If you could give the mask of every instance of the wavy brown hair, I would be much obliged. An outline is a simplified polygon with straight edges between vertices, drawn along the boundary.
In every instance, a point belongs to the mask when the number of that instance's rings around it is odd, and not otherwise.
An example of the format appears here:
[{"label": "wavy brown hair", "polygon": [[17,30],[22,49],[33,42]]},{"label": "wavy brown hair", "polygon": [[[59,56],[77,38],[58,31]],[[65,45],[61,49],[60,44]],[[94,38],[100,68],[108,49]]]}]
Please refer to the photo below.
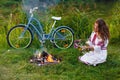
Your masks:
[{"label": "wavy brown hair", "polygon": [[98,24],[98,33],[102,39],[103,41],[110,38],[109,28],[108,27],[103,19],[100,18],[98,19],[94,22]]}]

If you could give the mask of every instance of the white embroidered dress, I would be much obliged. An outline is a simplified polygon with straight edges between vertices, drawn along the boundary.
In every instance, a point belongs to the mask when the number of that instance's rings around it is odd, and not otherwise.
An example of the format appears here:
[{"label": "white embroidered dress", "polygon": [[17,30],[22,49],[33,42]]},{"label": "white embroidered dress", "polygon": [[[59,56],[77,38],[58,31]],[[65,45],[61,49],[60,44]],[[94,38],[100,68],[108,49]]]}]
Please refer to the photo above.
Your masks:
[{"label": "white embroidered dress", "polygon": [[101,38],[98,38],[96,34],[94,33],[96,32],[92,32],[92,33],[89,39],[86,43],[90,45],[88,46],[92,46],[94,49],[94,51],[90,51],[83,55],[80,59],[82,62],[88,63],[92,65],[96,66],[96,64],[102,63],[106,61],[107,55],[107,50],[108,40],[106,40],[103,42]]}]

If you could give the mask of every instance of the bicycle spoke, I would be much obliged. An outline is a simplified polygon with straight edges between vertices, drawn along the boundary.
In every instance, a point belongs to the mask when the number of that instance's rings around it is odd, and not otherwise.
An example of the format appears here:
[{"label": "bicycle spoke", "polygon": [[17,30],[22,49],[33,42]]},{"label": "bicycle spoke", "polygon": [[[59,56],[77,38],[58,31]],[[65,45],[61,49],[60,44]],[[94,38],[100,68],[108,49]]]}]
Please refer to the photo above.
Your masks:
[{"label": "bicycle spoke", "polygon": [[[16,26],[12,28],[7,36],[7,38],[9,45],[15,48],[25,48],[30,45],[32,38],[32,36],[30,30],[26,30],[26,32],[24,27],[26,26],[18,26],[20,25]],[[24,33],[24,31],[25,31],[25,32]]]},{"label": "bicycle spoke", "polygon": [[73,42],[73,35],[71,31],[69,29],[65,28],[63,29],[59,29],[61,30],[56,31],[56,34],[54,36],[55,45],[60,48],[63,49],[67,48],[71,46]]}]

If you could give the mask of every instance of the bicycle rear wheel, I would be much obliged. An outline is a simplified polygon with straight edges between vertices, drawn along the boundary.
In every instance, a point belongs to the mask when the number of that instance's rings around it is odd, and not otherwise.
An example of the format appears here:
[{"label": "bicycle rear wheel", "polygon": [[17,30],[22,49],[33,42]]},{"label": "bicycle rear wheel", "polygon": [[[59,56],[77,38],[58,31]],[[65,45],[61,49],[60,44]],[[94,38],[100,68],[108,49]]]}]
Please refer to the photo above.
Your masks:
[{"label": "bicycle rear wheel", "polygon": [[70,47],[73,43],[73,33],[70,28],[66,27],[62,27],[58,28],[55,32],[53,36],[54,40],[54,42],[55,46],[61,49],[65,49]]},{"label": "bicycle rear wheel", "polygon": [[7,41],[10,46],[17,49],[25,48],[29,47],[32,42],[33,38],[33,36],[31,31],[28,27],[26,31],[25,29],[25,26],[23,25],[18,25],[10,29],[7,35]]}]

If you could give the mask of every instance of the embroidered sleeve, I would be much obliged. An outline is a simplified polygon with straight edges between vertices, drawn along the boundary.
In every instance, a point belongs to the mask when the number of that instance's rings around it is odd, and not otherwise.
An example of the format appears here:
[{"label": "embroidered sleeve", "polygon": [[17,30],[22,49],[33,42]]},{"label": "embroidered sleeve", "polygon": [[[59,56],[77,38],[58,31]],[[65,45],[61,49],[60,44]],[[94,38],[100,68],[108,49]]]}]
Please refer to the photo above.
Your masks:
[{"label": "embroidered sleeve", "polygon": [[86,44],[89,44],[87,45],[92,46],[92,38],[94,34],[94,32],[92,32],[88,40],[87,42],[86,40]]},{"label": "embroidered sleeve", "polygon": [[101,44],[101,50],[106,50],[109,42],[108,40],[105,40],[103,44],[102,46]]},{"label": "embroidered sleeve", "polygon": [[108,40],[104,40],[106,41],[101,41],[97,43],[97,44],[93,46],[94,50],[95,51],[99,52],[101,50],[106,50],[108,44]]}]

